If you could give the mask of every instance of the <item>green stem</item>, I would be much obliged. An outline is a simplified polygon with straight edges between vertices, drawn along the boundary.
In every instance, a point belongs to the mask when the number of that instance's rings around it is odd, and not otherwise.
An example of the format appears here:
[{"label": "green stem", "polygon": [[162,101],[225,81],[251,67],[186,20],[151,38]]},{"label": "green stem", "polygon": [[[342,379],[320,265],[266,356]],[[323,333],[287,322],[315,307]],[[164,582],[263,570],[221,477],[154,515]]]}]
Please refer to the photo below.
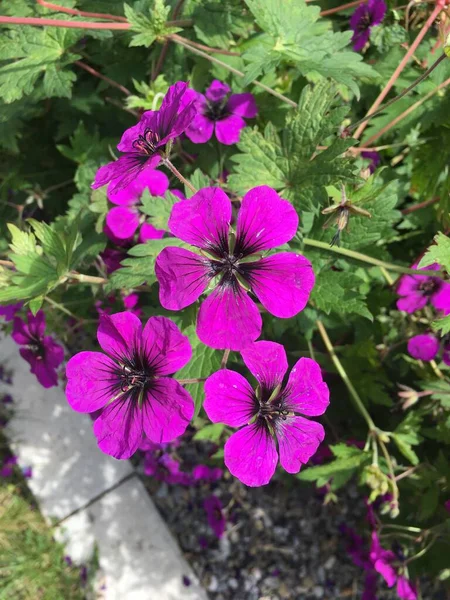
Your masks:
[{"label": "green stem", "polygon": [[100,285],[106,284],[108,280],[102,277],[99,277],[82,274],[76,273],[69,273],[68,278],[77,280],[78,281],[82,283],[90,283]]},{"label": "green stem", "polygon": [[433,546],[436,541],[436,538],[433,538],[430,543],[415,555],[409,558],[405,561],[405,565],[407,565],[411,562],[420,558],[427,553],[429,549]]},{"label": "green stem", "polygon": [[[380,260],[358,252],[347,249],[329,245],[328,243],[306,238],[302,239],[306,246],[314,247],[357,260],[394,272],[404,274],[424,274],[423,270],[407,268],[400,265],[397,265]],[[433,271],[433,276],[437,276],[444,279],[444,272],[440,271]]]},{"label": "green stem", "polygon": [[228,350],[227,348],[224,352],[221,363],[221,369],[225,369],[229,358],[230,352],[229,348]]},{"label": "green stem", "polygon": [[182,385],[189,384],[195,384],[202,383],[206,381],[206,378],[193,378],[189,379],[181,379],[175,380]]},{"label": "green stem", "polygon": [[[192,52],[226,69],[240,77],[245,77],[245,73],[210,55],[190,45],[186,39],[180,37],[174,41]],[[262,89],[286,103],[294,108],[298,107],[297,103],[256,80],[252,80],[251,83],[256,86]]]},{"label": "green stem", "polygon": [[171,172],[188,188],[195,194],[198,190],[181,174],[171,162],[168,158],[167,158],[163,160],[163,164],[168,167]]},{"label": "green stem", "polygon": [[52,306],[56,308],[62,312],[66,314],[72,318],[78,321],[78,322],[82,320],[83,319],[79,317],[73,313],[65,307],[47,296],[45,296],[45,301],[46,301]]},{"label": "green stem", "polygon": [[367,423],[370,431],[376,432],[377,428],[370,415],[364,405],[359,395],[354,387],[336,353],[325,328],[321,321],[317,320],[316,324],[323,341],[337,370],[348,390],[358,410]]},{"label": "green stem", "polygon": [[378,437],[377,441],[381,449],[387,464],[391,479],[393,496],[393,499],[396,505],[398,505],[399,492],[396,480],[395,475],[393,464],[391,458],[383,441]]}]

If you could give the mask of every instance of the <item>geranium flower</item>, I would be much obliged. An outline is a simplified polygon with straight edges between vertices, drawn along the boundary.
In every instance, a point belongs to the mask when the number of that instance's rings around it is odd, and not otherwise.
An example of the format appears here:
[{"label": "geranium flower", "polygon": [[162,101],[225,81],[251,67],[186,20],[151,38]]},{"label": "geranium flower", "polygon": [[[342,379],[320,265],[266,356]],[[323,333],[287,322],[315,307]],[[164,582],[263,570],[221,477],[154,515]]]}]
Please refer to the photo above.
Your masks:
[{"label": "geranium flower", "polygon": [[12,321],[14,317],[17,312],[22,308],[23,304],[22,302],[17,302],[19,303],[4,305],[5,306],[0,306],[0,317],[4,317],[4,320],[7,322]]},{"label": "geranium flower", "polygon": [[354,32],[352,39],[353,45],[353,49],[356,51],[361,51],[369,40],[372,27],[380,24],[384,19],[387,9],[386,3],[382,0],[368,0],[368,3],[363,3],[356,8],[350,20],[350,27]]},{"label": "geranium flower", "polygon": [[159,163],[166,144],[181,135],[194,117],[196,113],[193,97],[189,102],[185,97],[188,86],[186,82],[178,82],[170,87],[159,110],[144,112],[139,122],[125,131],[117,148],[123,154],[118,160],[103,166],[97,171],[95,180],[91,187],[95,189],[110,183],[108,193],[112,194],[118,189],[126,187],[141,173],[145,170],[154,169]]},{"label": "geranium flower", "polygon": [[279,455],[281,466],[289,473],[296,473],[314,455],[324,438],[324,430],[321,424],[297,415],[316,416],[323,414],[329,403],[329,391],[327,385],[323,382],[320,367],[314,360],[302,358],[294,365],[286,385],[282,384],[288,368],[286,353],[282,345],[272,342],[260,341],[249,346],[241,353],[245,364],[258,381],[258,387],[255,392],[245,378],[236,372],[226,369],[217,372],[206,379],[204,408],[211,422],[220,422],[232,427],[243,427],[227,440],[224,449],[224,462],[231,473],[245,484],[252,487],[268,484],[275,471]]},{"label": "geranium flower", "polygon": [[384,579],[388,587],[393,587],[397,582],[397,594],[400,599],[405,600],[417,600],[417,593],[410,581],[403,575],[399,566],[400,558],[392,551],[383,549],[379,540],[377,533],[373,530],[372,535],[372,541],[369,555],[375,569]]},{"label": "geranium flower", "polygon": [[223,535],[225,530],[226,525],[226,521],[225,517],[223,513],[223,507],[221,501],[216,495],[212,495],[204,500],[204,507],[207,517],[208,523],[216,536],[219,540]]},{"label": "geranium flower", "polygon": [[251,93],[233,94],[228,96],[231,90],[228,85],[215,79],[208,88],[204,95],[193,90],[188,91],[195,99],[195,103],[198,113],[186,129],[185,134],[193,143],[205,143],[210,140],[214,132],[219,142],[226,145],[236,144],[240,138],[240,131],[247,125],[243,118],[254,118],[258,111],[254,97]]},{"label": "geranium flower", "polygon": [[30,371],[36,376],[40,384],[45,388],[49,388],[57,385],[58,381],[56,369],[64,361],[64,351],[62,347],[54,341],[53,337],[44,335],[46,325],[44,312],[40,310],[34,317],[30,310],[27,316],[27,324],[19,317],[14,318],[12,337],[15,342],[23,347],[19,350],[21,356],[29,363],[31,367]]},{"label": "geranium flower", "polygon": [[194,403],[189,393],[175,380],[167,377],[189,363],[192,352],[188,338],[184,336],[172,321],[164,317],[151,317],[143,329],[139,319],[132,313],[126,311],[109,316],[102,315],[96,337],[105,354],[98,352],[81,352],[72,357],[65,368],[68,380],[66,395],[69,403],[74,410],[87,413],[103,409],[94,423],[94,430],[100,449],[105,453],[121,459],[129,458],[138,449],[144,434],[152,441],[158,443],[170,441],[183,434],[194,413]]},{"label": "geranium flower", "polygon": [[108,198],[112,203],[118,205],[108,211],[106,218],[106,224],[105,231],[110,238],[111,236],[113,242],[131,239],[140,226],[139,241],[142,243],[150,239],[161,239],[166,231],[157,229],[149,223],[144,222],[141,224],[142,219],[139,210],[139,201],[145,189],[148,189],[152,196],[164,196],[169,186],[169,181],[167,176],[163,172],[156,170],[145,170],[133,181],[126,187],[109,194],[109,187],[108,190]]},{"label": "geranium flower", "polygon": [[222,469],[217,467],[211,468],[206,465],[199,464],[195,466],[192,472],[192,477],[194,481],[203,481],[211,483],[218,481],[222,477],[223,473]]},{"label": "geranium flower", "polygon": [[180,463],[164,452],[160,444],[155,444],[153,449],[146,452],[144,459],[144,471],[145,475],[153,477],[157,480],[165,482],[168,484],[190,485],[190,479],[188,474],[180,470]]},{"label": "geranium flower", "polygon": [[378,166],[381,160],[379,153],[376,151],[364,151],[362,152],[361,153],[361,158],[369,160],[371,160],[367,168],[372,175]]},{"label": "geranium flower", "polygon": [[[428,302],[445,315],[450,314],[450,284],[445,282],[440,277],[433,277],[432,274],[428,275],[405,275],[401,277],[397,290],[398,295],[402,297],[397,302],[397,308],[408,313],[412,313],[425,307]],[[440,270],[440,266],[435,263],[422,269],[426,271]],[[418,264],[414,264],[411,268],[416,269]]]},{"label": "geranium flower", "polygon": [[248,289],[256,296],[269,313],[281,318],[291,318],[305,307],[314,284],[314,276],[311,264],[305,257],[287,251],[261,258],[262,252],[286,243],[294,236],[298,226],[298,216],[292,205],[267,186],[252,188],[243,198],[236,222],[236,236],[231,232],[232,204],[226,194],[220,188],[206,188],[174,205],[169,221],[169,229],[172,234],[201,250],[201,255],[177,246],[165,248],[156,259],[155,272],[160,284],[160,301],[163,307],[170,310],[180,310],[196,301],[210,284],[214,285],[214,290],[200,306],[197,323],[197,335],[204,344],[219,349],[240,350],[258,338],[261,332],[262,321],[258,307],[248,294]]}]

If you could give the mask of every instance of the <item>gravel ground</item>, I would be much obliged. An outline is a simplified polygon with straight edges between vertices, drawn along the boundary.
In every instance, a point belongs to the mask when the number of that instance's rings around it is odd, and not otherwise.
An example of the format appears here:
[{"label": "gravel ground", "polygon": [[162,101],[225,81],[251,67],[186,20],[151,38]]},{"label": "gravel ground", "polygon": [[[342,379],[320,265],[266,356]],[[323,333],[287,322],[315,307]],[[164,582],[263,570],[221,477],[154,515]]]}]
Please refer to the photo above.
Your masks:
[{"label": "gravel ground", "polygon": [[[343,523],[353,527],[365,514],[365,506],[356,488],[351,486],[341,495],[337,504],[323,505],[324,497],[308,485],[302,484],[291,477],[277,476],[270,485],[260,488],[247,488],[226,473],[218,482],[185,486],[156,481],[154,477],[144,477],[144,481],[160,511],[167,522],[212,600],[304,600],[345,598],[359,600],[362,595],[363,573],[352,562],[345,551],[345,542],[338,528]],[[203,463],[212,450],[208,444],[192,441],[180,445],[175,451],[183,470],[189,471],[192,465]],[[217,539],[208,523],[203,503],[212,493],[221,500],[227,520],[226,530],[221,539]],[[388,591],[378,598],[390,600],[397,596]]]}]

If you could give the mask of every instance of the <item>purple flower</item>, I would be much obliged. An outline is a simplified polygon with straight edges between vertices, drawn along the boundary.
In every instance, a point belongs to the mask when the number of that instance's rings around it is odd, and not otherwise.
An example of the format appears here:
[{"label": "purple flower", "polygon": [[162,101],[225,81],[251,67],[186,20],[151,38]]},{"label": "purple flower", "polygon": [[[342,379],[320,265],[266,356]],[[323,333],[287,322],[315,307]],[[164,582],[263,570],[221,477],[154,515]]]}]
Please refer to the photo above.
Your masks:
[{"label": "purple flower", "polygon": [[350,19],[350,27],[354,32],[352,39],[353,44],[353,48],[356,52],[362,50],[370,38],[371,28],[376,25],[379,25],[383,20],[387,10],[386,3],[382,0],[368,0],[368,2],[364,3],[357,7]]},{"label": "purple flower", "polygon": [[11,395],[9,394],[5,394],[2,398],[2,400],[1,400],[3,404],[11,404],[13,403],[13,399]]},{"label": "purple flower", "polygon": [[92,188],[98,188],[110,183],[107,193],[112,194],[117,190],[127,187],[135,178],[145,170],[154,169],[161,160],[161,155],[167,143],[181,135],[194,117],[196,113],[193,99],[187,100],[185,96],[189,84],[182,82],[178,82],[170,87],[158,111],[148,111],[144,112],[139,122],[124,132],[117,149],[124,154],[116,161],[109,163],[98,170]]},{"label": "purple flower", "polygon": [[357,566],[367,570],[371,569],[372,565],[369,558],[369,555],[362,537],[358,535],[354,529],[344,524],[339,527],[341,532],[345,537],[347,542],[346,547],[347,552],[352,559],[353,563]]},{"label": "purple flower", "polygon": [[[152,196],[163,196],[169,187],[169,181],[166,175],[160,171],[156,170],[145,170],[140,173],[136,179],[132,181],[124,188],[120,188],[110,194],[111,183],[108,189],[108,198],[112,203],[117,205],[109,211],[106,217],[105,233],[111,238],[113,242],[118,241],[128,240],[132,238],[141,224],[141,216],[138,207],[140,198],[145,189],[148,189]],[[157,229],[148,223],[143,223],[140,229],[139,241],[144,242],[149,239],[158,239],[162,238],[165,232]]]},{"label": "purple flower", "polygon": [[178,247],[166,247],[156,259],[155,272],[160,284],[160,301],[163,307],[170,310],[180,310],[193,303],[211,286],[214,290],[200,306],[197,323],[197,335],[204,344],[219,349],[240,350],[258,338],[261,332],[262,321],[259,309],[247,293],[248,288],[256,296],[269,313],[281,318],[291,318],[305,307],[314,284],[314,275],[310,261],[302,256],[287,251],[262,258],[260,253],[286,243],[294,236],[298,226],[298,216],[292,205],[267,186],[252,188],[243,198],[237,218],[235,235],[231,233],[232,205],[230,200],[220,188],[204,188],[190,198],[174,204],[169,221],[170,232],[185,242],[200,249],[200,254]]},{"label": "purple flower", "polygon": [[402,574],[401,574],[397,565],[399,558],[393,551],[383,549],[380,543],[377,533],[373,530],[372,535],[372,542],[370,550],[370,558],[376,571],[383,577],[388,587],[393,587],[397,582],[397,596],[403,600],[417,600],[417,593],[410,581]]},{"label": "purple flower", "polygon": [[[425,307],[428,301],[439,311],[446,315],[450,313],[450,284],[445,282],[437,276],[425,275],[403,275],[397,288],[397,292],[401,297],[397,302],[397,308],[408,313],[412,313]],[[440,270],[440,266],[435,263],[422,269],[425,271]],[[417,269],[417,263],[411,267]]]},{"label": "purple flower", "polygon": [[8,457],[3,461],[3,465],[0,469],[0,477],[5,478],[11,477],[14,471],[14,467],[17,463],[17,456],[13,455],[9,457]]},{"label": "purple flower", "polygon": [[173,484],[190,485],[190,476],[180,470],[180,463],[167,454],[168,444],[157,444],[150,441],[151,440],[144,439],[139,448],[140,450],[145,449],[144,464],[144,471],[145,475],[154,477],[157,481],[163,481],[169,484]]},{"label": "purple flower", "polygon": [[132,313],[126,311],[109,316],[101,315],[97,336],[98,342],[106,354],[86,351],[77,354],[67,363],[66,372],[68,380],[66,395],[69,403],[75,411],[90,413],[104,408],[94,423],[94,431],[101,451],[123,460],[133,455],[141,444],[144,433],[152,441],[157,443],[168,442],[181,435],[185,430],[194,413],[194,403],[189,393],[175,380],[167,376],[179,370],[189,362],[192,352],[188,338],[184,336],[172,321],[164,317],[151,317],[143,329],[139,319]]},{"label": "purple flower", "polygon": [[22,470],[23,477],[27,479],[32,478],[32,467],[30,466],[26,467],[23,467]]},{"label": "purple flower", "polygon": [[251,93],[234,94],[228,95],[231,91],[228,85],[215,79],[206,91],[205,96],[193,90],[188,91],[195,99],[195,103],[198,113],[185,131],[186,136],[194,143],[207,143],[211,138],[214,131],[219,142],[226,145],[236,144],[240,138],[240,132],[246,125],[244,118],[254,118],[258,112],[254,97]]},{"label": "purple flower", "polygon": [[376,169],[378,166],[381,160],[379,153],[376,151],[365,151],[361,152],[361,154],[362,159],[367,159],[371,161],[368,166],[368,167],[370,174],[373,174]]},{"label": "purple flower", "polygon": [[226,522],[223,512],[222,504],[219,498],[215,495],[211,495],[210,497],[206,498],[203,505],[206,512],[208,523],[216,536],[219,540],[222,537],[225,530]]},{"label": "purple flower", "polygon": [[192,477],[194,481],[203,481],[211,483],[218,481],[222,477],[223,473],[222,469],[217,467],[211,468],[206,465],[198,465],[194,467],[192,473]]},{"label": "purple flower", "polygon": [[40,384],[45,388],[56,386],[58,382],[56,369],[64,361],[64,351],[62,347],[54,341],[53,337],[44,335],[46,324],[44,311],[38,311],[34,317],[30,310],[27,315],[28,325],[19,317],[14,318],[12,337],[15,342],[23,347],[19,351],[21,356],[31,365],[31,371],[37,378]]},{"label": "purple flower", "polygon": [[123,297],[123,302],[125,309],[134,313],[139,319],[142,313],[142,309],[137,306],[139,302],[139,295],[136,293],[132,293]]},{"label": "purple flower", "polygon": [[366,571],[364,582],[364,586],[363,593],[361,600],[377,600],[377,573],[372,569]]},{"label": "purple flower", "polygon": [[17,302],[19,303],[4,305],[6,306],[0,306],[0,317],[3,316],[6,322],[8,322],[12,320],[17,312],[22,308],[23,304],[22,302]]},{"label": "purple flower", "polygon": [[220,422],[232,427],[243,427],[227,440],[224,449],[224,462],[232,474],[248,486],[254,487],[268,484],[274,473],[278,462],[277,443],[281,466],[289,473],[296,473],[313,455],[324,438],[324,430],[321,424],[292,413],[300,413],[309,417],[323,414],[329,403],[329,391],[327,385],[323,382],[320,367],[314,360],[302,358],[296,363],[290,374],[287,384],[282,384],[288,368],[286,353],[282,345],[272,342],[260,341],[250,345],[241,353],[245,364],[258,381],[258,387],[255,392],[245,378],[236,372],[226,369],[216,372],[206,380],[204,409],[212,422]]},{"label": "purple flower", "polygon": [[408,351],[411,356],[416,359],[426,361],[432,361],[436,356],[440,347],[440,342],[433,334],[422,334],[421,335],[417,335],[409,339],[408,344]]}]

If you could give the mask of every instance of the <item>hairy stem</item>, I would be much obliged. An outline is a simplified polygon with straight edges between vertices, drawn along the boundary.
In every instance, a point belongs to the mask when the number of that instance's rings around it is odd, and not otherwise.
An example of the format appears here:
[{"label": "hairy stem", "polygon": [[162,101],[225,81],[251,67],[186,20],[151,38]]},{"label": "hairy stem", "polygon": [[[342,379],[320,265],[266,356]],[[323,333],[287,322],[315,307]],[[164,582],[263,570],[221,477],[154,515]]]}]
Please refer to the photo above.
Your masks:
[{"label": "hairy stem", "polygon": [[130,30],[130,25],[128,22],[122,23],[115,22],[107,23],[80,21],[71,21],[55,19],[28,17],[14,17],[0,16],[0,23],[9,24],[40,26],[51,26],[67,28],[90,29],[115,30]]},{"label": "hairy stem", "polygon": [[335,352],[327,332],[323,324],[320,320],[316,320],[316,324],[325,346],[335,367],[347,388],[354,403],[361,415],[365,419],[370,431],[374,432],[378,431],[370,415],[364,405],[358,393],[354,387],[343,366]]},{"label": "hairy stem", "polygon": [[230,352],[229,348],[228,350],[227,348],[224,352],[221,362],[221,369],[225,369],[229,358]]},{"label": "hairy stem", "polygon": [[328,16],[345,10],[359,5],[367,2],[367,0],[356,0],[334,8],[326,10],[320,12],[320,16],[325,17],[323,16]]},{"label": "hairy stem", "polygon": [[420,203],[413,205],[402,210],[401,211],[402,215],[407,215],[416,211],[427,207],[436,203],[440,201],[440,197],[436,197],[431,199],[430,199]]},{"label": "hairy stem", "polygon": [[73,313],[64,306],[47,296],[44,297],[45,301],[49,303],[52,306],[74,319],[78,322],[82,320],[83,319],[79,317]]},{"label": "hairy stem", "polygon": [[102,285],[108,282],[109,281],[105,278],[101,277],[93,276],[71,272],[68,276],[69,279],[74,279],[82,283],[88,283],[93,284]]},{"label": "hairy stem", "polygon": [[[226,69],[240,77],[244,77],[245,73],[212,56],[201,50],[191,45],[190,41],[179,36],[176,42],[189,50],[193,53],[198,55]],[[251,83],[267,92],[295,108],[298,107],[297,103],[256,80],[253,80]]]},{"label": "hairy stem", "polygon": [[[303,242],[307,246],[315,247],[324,250],[328,251],[376,266],[385,268],[386,270],[403,274],[419,274],[423,275],[423,270],[407,268],[400,265],[397,265],[380,260],[358,252],[334,246],[331,246],[327,243],[307,238],[304,238]],[[444,278],[444,272],[440,271],[434,271],[433,276]]]},{"label": "hairy stem", "polygon": [[377,140],[383,135],[398,124],[400,122],[425,102],[427,101],[442,89],[450,85],[450,78],[449,78],[436,87],[436,88],[417,101],[396,117],[379,131],[369,138],[366,142],[367,146],[373,143]]},{"label": "hairy stem", "polygon": [[81,61],[75,61],[74,64],[88,72],[92,75],[104,81],[110,85],[118,89],[123,92],[126,96],[130,96],[131,92],[124,86],[117,82],[103,75],[91,66],[86,64]]},{"label": "hairy stem", "polygon": [[397,506],[398,505],[399,491],[396,480],[395,475],[393,464],[391,458],[384,442],[378,437],[377,441],[381,449],[387,464],[390,475],[392,486],[393,500]]},{"label": "hairy stem", "polygon": [[[379,107],[393,86],[415,52],[424,37],[444,7],[445,0],[438,0],[431,14],[414,41],[401,61],[385,86],[369,110],[367,116],[372,115]],[[358,140],[367,126],[367,121],[364,121],[358,128],[353,137]]]},{"label": "hairy stem", "polygon": [[102,13],[97,13],[82,11],[81,10],[68,8],[60,5],[51,3],[44,0],[36,0],[36,2],[42,6],[50,9],[56,11],[76,16],[79,16],[91,18],[98,18],[106,20],[111,20],[116,21],[127,22],[127,19],[125,17],[114,15]]},{"label": "hairy stem", "polygon": [[168,158],[167,158],[163,160],[163,164],[168,167],[171,172],[187,187],[195,194],[198,190],[181,174],[171,162]]},{"label": "hairy stem", "polygon": [[190,379],[181,379],[175,380],[182,385],[189,384],[195,384],[202,383],[206,381],[206,378],[194,378]]},{"label": "hairy stem", "polygon": [[[370,113],[370,112],[363,118],[358,121],[347,128],[347,131],[351,131],[356,128],[361,124],[368,121],[377,116],[383,112],[390,106],[405,96],[415,88],[419,84],[428,77],[433,70],[445,59],[448,57],[444,54],[437,59],[433,65],[429,68],[408,87],[399,94],[379,108],[379,109],[374,112]],[[370,145],[369,140],[365,142],[366,145]]]}]

